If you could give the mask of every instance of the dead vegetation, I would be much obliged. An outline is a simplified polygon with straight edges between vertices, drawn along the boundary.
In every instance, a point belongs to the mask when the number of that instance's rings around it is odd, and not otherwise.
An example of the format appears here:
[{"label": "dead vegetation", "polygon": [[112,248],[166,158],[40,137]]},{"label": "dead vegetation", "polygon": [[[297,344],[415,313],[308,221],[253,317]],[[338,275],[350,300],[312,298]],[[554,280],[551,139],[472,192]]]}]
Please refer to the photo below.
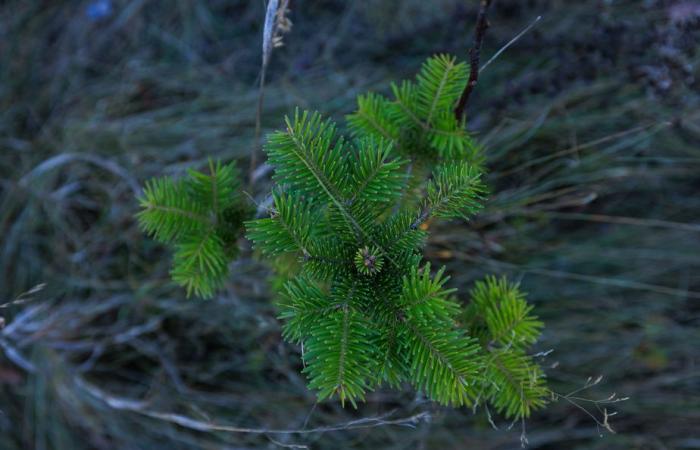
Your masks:
[{"label": "dead vegetation", "polygon": [[[0,312],[0,449],[158,448],[515,448],[521,427],[493,421],[501,430],[493,431],[486,416],[437,408],[420,397],[379,391],[357,412],[332,403],[316,404],[296,366],[299,349],[283,343],[265,282],[266,268],[249,258],[237,262],[224,294],[210,302],[188,301],[169,281],[164,250],[141,235],[134,223],[135,193],[145,178],[204,164],[208,156],[239,160],[242,168],[255,145],[255,116],[264,7],[260,1],[181,2],[111,1],[109,9],[89,9],[94,2],[49,2],[31,0],[0,5]],[[488,150],[491,184],[498,193],[475,222],[440,224],[430,247],[430,257],[448,265],[454,286],[464,289],[485,272],[503,272],[521,281],[548,327],[542,343],[552,386],[564,396],[603,374],[603,381],[588,387],[586,399],[605,400],[613,391],[631,399],[612,406],[620,413],[610,420],[617,434],[598,438],[601,427],[569,401],[561,401],[526,424],[530,448],[623,449],[699,448],[696,425],[700,421],[698,355],[700,276],[700,136],[697,5],[689,1],[493,1],[482,57],[486,60],[541,14],[544,19],[481,73],[466,119]],[[428,54],[447,50],[466,58],[477,10],[455,0],[428,9],[423,1],[371,1],[365,2],[291,2],[292,28],[270,62],[261,125],[262,134],[280,125],[282,115],[298,104],[338,116],[351,111],[356,92],[386,89],[386,81],[411,74]],[[612,412],[590,403],[587,408],[603,426]],[[263,181],[252,196],[264,193]]]}]

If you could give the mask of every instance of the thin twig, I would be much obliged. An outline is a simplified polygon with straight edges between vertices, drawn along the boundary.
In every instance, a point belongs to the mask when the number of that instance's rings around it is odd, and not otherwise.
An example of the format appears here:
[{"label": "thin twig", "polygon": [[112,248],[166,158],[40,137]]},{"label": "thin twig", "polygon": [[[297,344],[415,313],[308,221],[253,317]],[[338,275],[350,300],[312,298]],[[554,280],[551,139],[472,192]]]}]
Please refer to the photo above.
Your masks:
[{"label": "thin twig", "polygon": [[43,290],[47,283],[40,283],[29,290],[21,294],[13,300],[2,304],[0,304],[0,309],[3,309],[18,305],[25,303],[34,299],[33,295]]},{"label": "thin twig", "polygon": [[470,96],[478,81],[479,71],[479,63],[481,47],[485,33],[489,26],[487,18],[487,12],[492,0],[481,0],[475,32],[473,45],[469,52],[470,56],[470,73],[468,81],[454,111],[456,119],[461,122],[464,117],[466,105]]},{"label": "thin twig", "polygon": [[534,21],[530,23],[530,24],[496,52],[479,70],[479,74],[480,73],[506,50],[523,36],[539,22],[542,18],[542,16],[537,16]]},{"label": "thin twig", "polygon": [[18,184],[23,187],[31,187],[33,180],[38,178],[47,172],[63,165],[76,161],[80,161],[92,164],[100,167],[112,173],[126,181],[126,182],[134,194],[138,196],[141,191],[139,184],[129,171],[112,161],[89,153],[61,153],[50,158],[39,164],[20,178]]},{"label": "thin twig", "polygon": [[430,412],[421,412],[408,417],[391,419],[393,411],[383,415],[355,420],[339,424],[306,429],[277,429],[238,427],[201,421],[180,414],[163,412],[146,409],[148,404],[146,401],[129,399],[112,396],[77,376],[74,383],[92,396],[114,409],[134,412],[155,419],[167,422],[196,431],[218,431],[236,433],[275,435],[286,434],[315,434],[333,431],[371,428],[394,425],[399,426],[414,427],[422,421],[429,421],[431,417]]},{"label": "thin twig", "polygon": [[700,291],[693,291],[682,289],[678,289],[665,286],[638,282],[631,280],[582,274],[563,271],[551,270],[514,264],[490,258],[472,256],[465,254],[459,254],[460,257],[466,260],[498,266],[510,269],[543,276],[587,282],[607,286],[611,286],[619,288],[652,292],[681,298],[700,299]]},{"label": "thin twig", "polygon": [[637,226],[656,228],[661,228],[693,232],[700,232],[700,224],[675,222],[662,220],[641,218],[598,214],[572,213],[541,211],[534,210],[530,211],[526,210],[519,213],[525,215],[540,215],[562,220],[576,220],[603,223]]}]

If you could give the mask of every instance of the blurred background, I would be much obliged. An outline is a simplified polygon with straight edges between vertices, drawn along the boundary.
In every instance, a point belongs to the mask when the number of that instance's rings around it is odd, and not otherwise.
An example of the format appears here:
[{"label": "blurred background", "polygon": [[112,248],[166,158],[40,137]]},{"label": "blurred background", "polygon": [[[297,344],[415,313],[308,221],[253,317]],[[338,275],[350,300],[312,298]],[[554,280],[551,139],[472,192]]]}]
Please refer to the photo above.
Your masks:
[{"label": "blurred background", "polygon": [[[564,394],[584,388],[571,403],[560,399],[522,424],[478,412],[437,407],[412,391],[379,390],[355,411],[330,401],[317,405],[300,372],[299,348],[282,342],[264,265],[247,257],[235,263],[226,289],[212,301],[189,300],[168,278],[169,254],[136,228],[137,195],[145,179],[204,165],[208,157],[235,160],[245,169],[253,147],[265,3],[261,0],[95,0],[91,1],[11,0],[0,3],[0,449],[246,449],[250,448],[377,449],[519,449],[523,425],[533,449],[700,449],[700,2],[688,0],[493,0],[482,63],[541,15],[540,21],[484,70],[467,110],[469,127],[486,149],[492,193],[485,210],[473,221],[434,225],[426,255],[436,264],[447,265],[452,285],[465,293],[480,276],[502,273],[521,283],[547,328],[539,345],[552,390]],[[354,109],[355,95],[370,90],[387,93],[389,81],[413,76],[429,55],[447,51],[467,60],[476,18],[477,0],[369,0],[360,2],[291,0],[292,27],[269,65],[262,125],[263,134],[281,126],[283,115],[298,105],[340,118]],[[630,399],[607,407],[614,435],[602,428],[607,414],[596,401],[614,394]],[[264,196],[264,183],[251,195]]]}]

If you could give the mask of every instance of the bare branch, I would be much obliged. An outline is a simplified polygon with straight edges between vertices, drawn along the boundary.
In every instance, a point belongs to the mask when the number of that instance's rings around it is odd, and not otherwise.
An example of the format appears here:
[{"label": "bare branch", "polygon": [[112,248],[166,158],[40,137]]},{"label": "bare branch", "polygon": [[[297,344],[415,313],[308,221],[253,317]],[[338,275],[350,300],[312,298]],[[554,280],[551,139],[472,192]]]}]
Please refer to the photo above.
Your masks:
[{"label": "bare branch", "polygon": [[506,50],[523,36],[539,22],[542,18],[542,16],[537,16],[533,22],[532,22],[524,29],[513,38],[496,52],[479,70],[479,74],[480,73]]},{"label": "bare branch", "polygon": [[470,96],[478,81],[479,71],[479,64],[481,48],[485,33],[489,26],[487,18],[487,13],[492,0],[481,0],[480,8],[478,14],[473,45],[469,52],[470,56],[470,76],[463,92],[454,111],[457,120],[462,121],[464,117],[466,105]]},{"label": "bare branch", "polygon": [[209,432],[220,431],[232,433],[261,434],[271,434],[275,435],[288,434],[315,434],[343,430],[363,429],[394,425],[414,428],[420,422],[431,420],[430,412],[421,412],[408,417],[391,419],[393,411],[379,416],[359,419],[334,425],[307,429],[276,429],[239,427],[201,421],[180,414],[155,411],[146,408],[148,404],[146,401],[136,400],[117,397],[107,393],[79,377],[75,377],[75,383],[95,398],[103,402],[114,409],[134,412],[155,419],[171,423],[192,430]]}]

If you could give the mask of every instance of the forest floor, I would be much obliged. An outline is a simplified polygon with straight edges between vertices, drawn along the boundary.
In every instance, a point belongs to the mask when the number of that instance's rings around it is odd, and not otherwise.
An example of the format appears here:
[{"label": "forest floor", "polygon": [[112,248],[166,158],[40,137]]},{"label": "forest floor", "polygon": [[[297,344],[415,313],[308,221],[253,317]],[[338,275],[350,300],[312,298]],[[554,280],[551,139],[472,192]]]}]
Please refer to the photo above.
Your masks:
[{"label": "forest floor", "polygon": [[[539,345],[551,388],[563,396],[525,422],[511,424],[487,413],[438,407],[410,391],[379,390],[356,410],[329,401],[317,405],[300,372],[299,349],[282,341],[263,265],[249,257],[236,262],[224,292],[212,301],[188,300],[168,279],[169,254],[142,234],[135,224],[136,198],[145,179],[203,165],[208,157],[237,160],[244,169],[256,144],[254,135],[264,2],[107,0],[72,2],[25,0],[0,4],[0,305],[0,449],[160,449],[213,448],[519,449],[523,433],[533,449],[700,449],[700,4],[696,1],[496,0],[483,49],[483,62],[539,17],[533,28],[484,69],[467,111],[469,127],[486,150],[491,198],[475,221],[435,224],[427,258],[448,268],[451,286],[466,292],[483,274],[502,273],[520,282],[547,328]],[[369,0],[365,2],[292,1],[292,29],[274,52],[268,74],[262,125],[264,134],[281,126],[283,115],[298,106],[341,118],[354,109],[355,95],[370,90],[388,92],[389,82],[413,76],[429,55],[447,51],[467,60],[475,19],[475,1]],[[613,393],[627,401],[604,404]],[[251,196],[262,197],[266,188],[263,182]]]}]

